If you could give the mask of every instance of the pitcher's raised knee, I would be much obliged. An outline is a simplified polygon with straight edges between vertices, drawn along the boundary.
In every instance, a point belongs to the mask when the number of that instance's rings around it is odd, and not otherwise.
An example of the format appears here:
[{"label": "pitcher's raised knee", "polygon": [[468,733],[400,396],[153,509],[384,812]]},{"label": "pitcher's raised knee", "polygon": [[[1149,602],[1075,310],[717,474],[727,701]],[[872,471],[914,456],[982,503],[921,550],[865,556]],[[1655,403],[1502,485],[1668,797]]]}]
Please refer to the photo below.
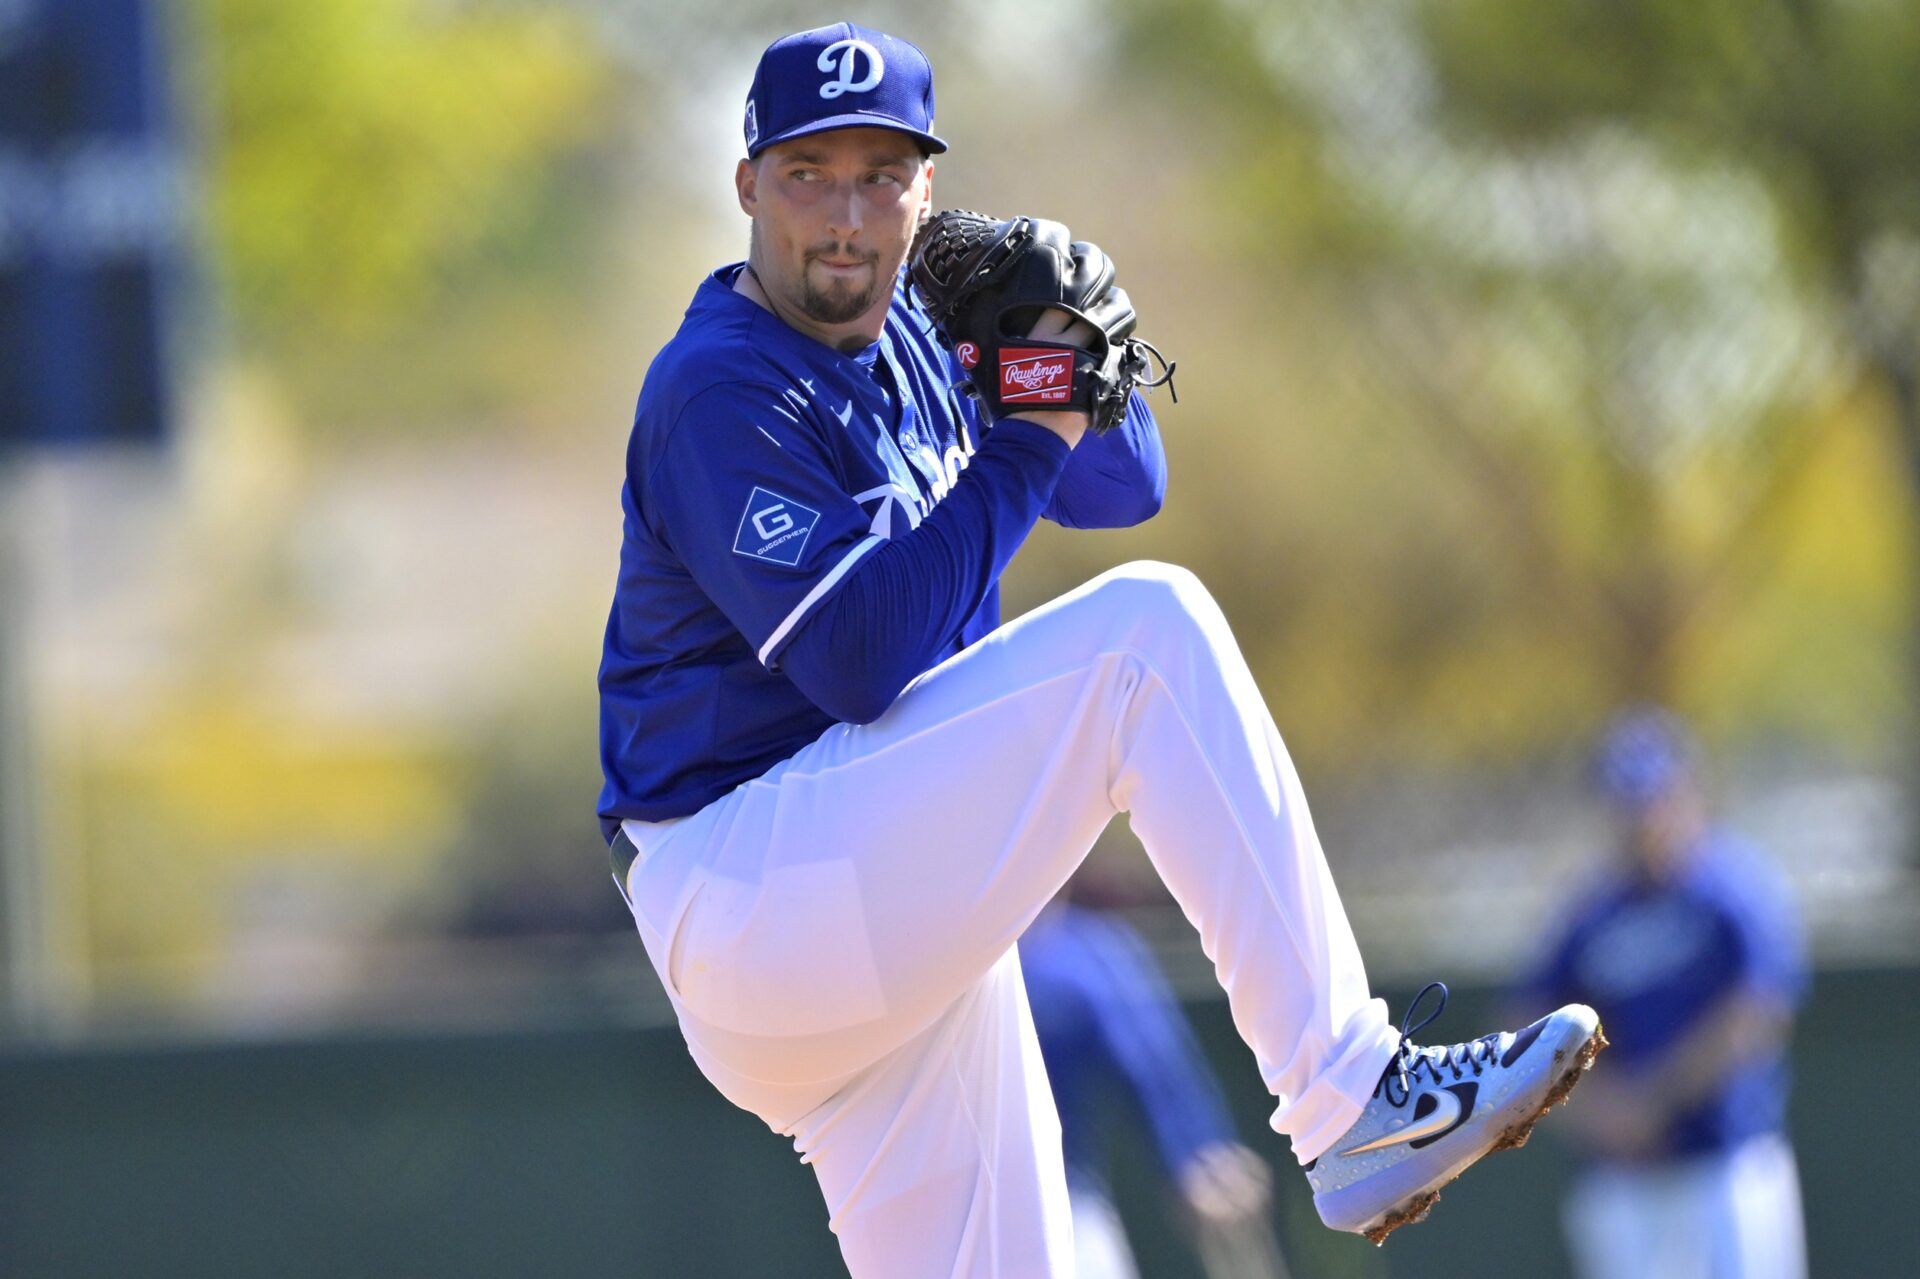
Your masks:
[{"label": "pitcher's raised knee", "polygon": [[1091,580],[1085,588],[1089,598],[1109,610],[1112,620],[1124,626],[1138,623],[1203,622],[1209,625],[1221,618],[1220,608],[1197,575],[1182,566],[1151,560],[1139,560],[1120,565]]}]

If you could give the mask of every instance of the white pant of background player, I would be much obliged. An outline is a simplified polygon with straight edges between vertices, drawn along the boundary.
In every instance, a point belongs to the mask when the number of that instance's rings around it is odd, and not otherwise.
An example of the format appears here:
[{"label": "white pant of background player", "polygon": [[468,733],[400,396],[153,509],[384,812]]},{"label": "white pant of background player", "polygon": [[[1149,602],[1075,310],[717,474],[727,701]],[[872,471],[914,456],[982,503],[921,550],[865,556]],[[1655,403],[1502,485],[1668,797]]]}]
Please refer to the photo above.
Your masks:
[{"label": "white pant of background player", "polygon": [[1072,1186],[1070,1196],[1076,1262],[1075,1279],[1141,1279],[1123,1223],[1113,1202],[1102,1191],[1089,1187]]},{"label": "white pant of background player", "polygon": [[1071,1276],[1074,1250],[1057,1123],[1013,945],[1117,813],[1125,812],[1167,887],[1196,927],[1277,1107],[1273,1121],[1303,1161],[1318,1155],[1356,1119],[1399,1041],[1367,979],[1290,760],[1220,609],[1192,574],[1159,564],[1117,569],[1012,623],[923,675],[872,725],[837,725],[791,758],[685,819],[624,827],[641,851],[626,885],[639,930],[698,1065],[723,1094],[790,1138],[817,1175],[844,1258],[855,1278]]},{"label": "white pant of background player", "polygon": [[1586,1279],[1634,1276],[1638,1279],[1806,1279],[1807,1265],[1799,1184],[1792,1151],[1784,1138],[1770,1135],[1752,1138],[1728,1150],[1648,1167],[1600,1168],[1586,1174],[1576,1183],[1566,1202],[1565,1223],[1580,1274]]}]

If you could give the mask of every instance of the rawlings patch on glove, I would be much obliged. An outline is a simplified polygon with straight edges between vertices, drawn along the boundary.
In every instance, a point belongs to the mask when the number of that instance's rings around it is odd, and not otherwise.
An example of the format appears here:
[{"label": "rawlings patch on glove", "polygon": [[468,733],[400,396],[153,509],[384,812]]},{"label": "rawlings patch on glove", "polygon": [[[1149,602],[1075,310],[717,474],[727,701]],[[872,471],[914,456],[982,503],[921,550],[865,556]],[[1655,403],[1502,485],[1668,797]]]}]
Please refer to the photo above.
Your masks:
[{"label": "rawlings patch on glove", "polygon": [[[1170,385],[1174,367],[1151,344],[1133,336],[1137,316],[1106,254],[1090,242],[1072,241],[1064,224],[1021,216],[1003,221],[961,209],[936,214],[918,233],[910,253],[909,281],[945,344],[968,373],[970,389],[994,419],[1032,408],[1087,410],[1092,431],[1108,431],[1123,419],[1131,390]],[[1044,310],[1060,310],[1082,321],[1091,335],[1086,345],[1030,336]],[[1164,370],[1153,378],[1149,355]]]}]

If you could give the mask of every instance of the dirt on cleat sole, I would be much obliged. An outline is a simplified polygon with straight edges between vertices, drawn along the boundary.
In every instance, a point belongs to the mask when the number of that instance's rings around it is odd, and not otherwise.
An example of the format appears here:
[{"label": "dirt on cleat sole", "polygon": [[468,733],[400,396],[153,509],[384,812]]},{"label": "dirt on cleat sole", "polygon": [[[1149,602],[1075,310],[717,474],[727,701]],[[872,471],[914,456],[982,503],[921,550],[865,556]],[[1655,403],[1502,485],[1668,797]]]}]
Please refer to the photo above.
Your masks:
[{"label": "dirt on cleat sole", "polygon": [[1580,1079],[1591,1066],[1598,1053],[1610,1045],[1601,1027],[1596,1026],[1594,1033],[1577,1052],[1574,1066],[1565,1072],[1549,1091],[1533,1114],[1505,1131],[1487,1153],[1524,1146],[1537,1122],[1554,1106],[1565,1104]]},{"label": "dirt on cleat sole", "polygon": [[[1483,1155],[1524,1146],[1537,1122],[1554,1106],[1564,1104],[1583,1075],[1592,1065],[1594,1058],[1609,1045],[1602,1028],[1597,1025],[1595,1031],[1576,1052],[1574,1064],[1560,1076],[1531,1115],[1506,1129]],[[1440,1197],[1440,1187],[1416,1195],[1385,1215],[1378,1224],[1362,1232],[1366,1238],[1377,1246],[1383,1245],[1388,1236],[1398,1228],[1424,1220]],[[1450,1184],[1459,1174],[1441,1184]]]},{"label": "dirt on cleat sole", "polygon": [[1440,1197],[1438,1189],[1421,1193],[1387,1214],[1379,1224],[1363,1232],[1366,1238],[1378,1246],[1383,1244],[1388,1235],[1398,1228],[1424,1220]]}]

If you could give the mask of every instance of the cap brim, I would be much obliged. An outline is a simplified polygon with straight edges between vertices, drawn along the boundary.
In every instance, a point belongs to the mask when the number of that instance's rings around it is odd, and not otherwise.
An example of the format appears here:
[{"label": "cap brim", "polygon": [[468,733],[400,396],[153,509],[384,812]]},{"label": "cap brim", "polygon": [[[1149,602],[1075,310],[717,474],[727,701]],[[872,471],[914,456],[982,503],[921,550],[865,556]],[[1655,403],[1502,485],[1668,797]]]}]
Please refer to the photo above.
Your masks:
[{"label": "cap brim", "polygon": [[948,145],[937,136],[914,129],[893,117],[855,112],[811,121],[763,139],[748,149],[748,157],[752,159],[771,146],[797,138],[838,129],[860,127],[878,128],[907,134],[918,139],[932,155],[948,151]]}]

